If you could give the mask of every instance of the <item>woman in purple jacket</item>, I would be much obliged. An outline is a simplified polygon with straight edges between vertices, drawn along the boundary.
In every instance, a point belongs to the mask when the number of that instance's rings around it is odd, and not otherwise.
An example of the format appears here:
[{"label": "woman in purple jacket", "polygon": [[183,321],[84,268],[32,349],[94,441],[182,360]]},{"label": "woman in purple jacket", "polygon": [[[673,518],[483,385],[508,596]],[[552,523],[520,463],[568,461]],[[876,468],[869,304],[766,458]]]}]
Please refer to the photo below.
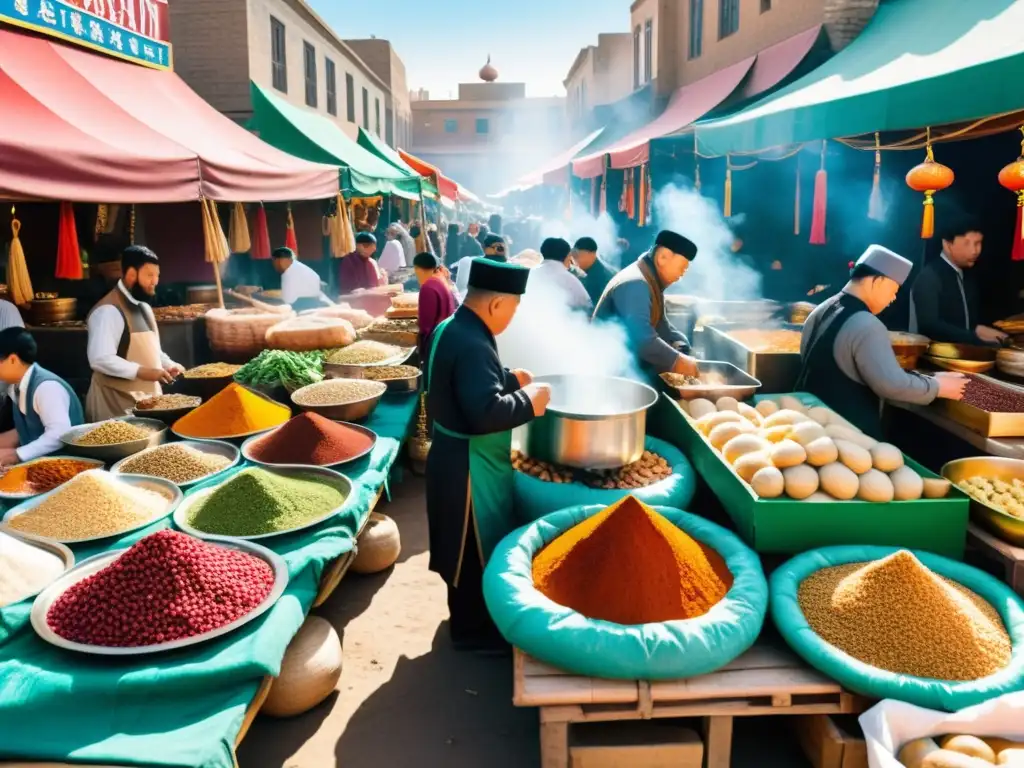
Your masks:
[{"label": "woman in purple jacket", "polygon": [[424,252],[417,255],[413,263],[416,276],[420,286],[418,306],[418,345],[420,360],[424,370],[427,370],[430,342],[434,329],[455,312],[457,304],[454,288],[446,278],[444,268],[438,258],[433,254]]}]

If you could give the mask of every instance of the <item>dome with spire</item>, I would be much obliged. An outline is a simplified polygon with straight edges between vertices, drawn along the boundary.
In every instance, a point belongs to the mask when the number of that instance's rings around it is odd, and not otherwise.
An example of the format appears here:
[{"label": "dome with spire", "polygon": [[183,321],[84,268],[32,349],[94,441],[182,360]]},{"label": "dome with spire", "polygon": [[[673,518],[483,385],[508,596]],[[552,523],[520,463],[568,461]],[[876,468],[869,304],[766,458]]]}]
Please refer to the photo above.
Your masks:
[{"label": "dome with spire", "polygon": [[498,71],[492,66],[490,55],[488,55],[487,61],[484,67],[479,72],[480,79],[488,83],[496,81],[499,75]]}]

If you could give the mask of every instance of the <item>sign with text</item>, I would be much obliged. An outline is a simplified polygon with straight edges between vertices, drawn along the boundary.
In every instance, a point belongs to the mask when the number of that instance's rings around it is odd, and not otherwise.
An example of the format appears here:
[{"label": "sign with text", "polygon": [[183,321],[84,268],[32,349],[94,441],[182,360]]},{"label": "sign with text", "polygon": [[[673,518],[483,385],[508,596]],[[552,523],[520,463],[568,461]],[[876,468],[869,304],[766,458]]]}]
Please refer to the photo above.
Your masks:
[{"label": "sign with text", "polygon": [[171,64],[170,27],[167,0],[0,0],[0,24],[7,23],[51,36],[104,53],[156,68],[169,68]]}]

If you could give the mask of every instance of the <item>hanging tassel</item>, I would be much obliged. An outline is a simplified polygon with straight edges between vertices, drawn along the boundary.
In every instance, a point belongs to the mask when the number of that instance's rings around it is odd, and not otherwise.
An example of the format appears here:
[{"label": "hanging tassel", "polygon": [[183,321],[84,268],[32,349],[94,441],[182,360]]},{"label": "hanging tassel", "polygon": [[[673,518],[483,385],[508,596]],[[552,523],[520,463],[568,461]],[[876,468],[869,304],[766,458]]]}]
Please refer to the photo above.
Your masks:
[{"label": "hanging tassel", "polygon": [[202,198],[201,203],[203,220],[205,259],[211,265],[214,274],[220,308],[224,308],[223,290],[221,278],[222,265],[231,257],[228,242],[220,222],[215,201]]},{"label": "hanging tassel", "polygon": [[240,202],[236,202],[233,206],[229,225],[228,240],[230,252],[242,254],[249,253],[252,247],[244,205]]},{"label": "hanging tassel", "polygon": [[627,214],[630,220],[637,220],[637,197],[638,193],[636,179],[636,169],[632,168],[629,171],[629,194],[627,202]]},{"label": "hanging tassel", "polygon": [[794,227],[793,234],[798,237],[801,232],[801,179],[800,156],[798,152],[796,160],[796,175],[795,184],[794,207]]},{"label": "hanging tassel", "polygon": [[875,132],[875,157],[873,175],[872,187],[869,199],[868,210],[868,218],[874,221],[881,222],[884,218],[884,207],[880,187],[881,156],[880,139],[879,132]]},{"label": "hanging tassel", "polygon": [[108,225],[110,214],[109,208],[107,204],[98,204],[97,209],[94,230],[93,242],[98,242],[100,235],[104,233]]},{"label": "hanging tassel", "polygon": [[299,251],[293,216],[290,203],[287,210],[287,224],[285,236],[285,246],[291,249],[298,258]]},{"label": "hanging tassel", "polygon": [[72,203],[63,200],[60,204],[58,239],[55,276],[59,279],[79,280],[83,279],[81,257],[73,208]]},{"label": "hanging tassel", "polygon": [[1011,256],[1012,261],[1024,261],[1024,191],[1018,193],[1016,225],[1014,241]]},{"label": "hanging tassel", "polygon": [[599,207],[598,215],[606,213],[607,209],[607,185],[608,181],[607,176],[607,169],[601,179]]},{"label": "hanging tassel", "polygon": [[271,250],[268,223],[265,208],[261,202],[256,208],[253,226],[253,239],[250,257],[255,260],[265,260],[271,258]]},{"label": "hanging tassel", "polygon": [[342,195],[338,193],[336,199],[336,215],[332,218],[331,239],[331,253],[334,258],[341,258],[355,251],[355,244],[353,228],[346,203]]},{"label": "hanging tassel", "polygon": [[823,141],[821,153],[821,165],[815,176],[812,221],[810,239],[810,244],[817,245],[824,245],[826,241],[827,182],[827,173],[825,167],[825,162],[827,147],[827,143]]},{"label": "hanging tassel", "polygon": [[727,165],[724,190],[723,217],[728,218],[732,216],[732,171],[730,157],[726,155]]},{"label": "hanging tassel", "polygon": [[25,255],[19,236],[21,222],[15,217],[16,211],[12,205],[12,220],[11,224],[12,236],[8,257],[7,274],[8,288],[12,302],[16,305],[21,306],[28,304],[34,299],[34,293],[27,267]]},{"label": "hanging tassel", "polygon": [[934,235],[934,225],[935,221],[934,204],[932,198],[926,198],[923,209],[923,213],[921,231],[921,239],[931,239]]},{"label": "hanging tassel", "polygon": [[130,208],[129,231],[129,241],[130,245],[136,244],[136,226],[137,222],[136,213],[136,207],[133,203]]},{"label": "hanging tassel", "polygon": [[640,178],[639,183],[640,187],[638,199],[638,224],[641,228],[646,227],[648,207],[647,208],[648,193],[647,178],[649,171],[647,165],[640,165]]}]

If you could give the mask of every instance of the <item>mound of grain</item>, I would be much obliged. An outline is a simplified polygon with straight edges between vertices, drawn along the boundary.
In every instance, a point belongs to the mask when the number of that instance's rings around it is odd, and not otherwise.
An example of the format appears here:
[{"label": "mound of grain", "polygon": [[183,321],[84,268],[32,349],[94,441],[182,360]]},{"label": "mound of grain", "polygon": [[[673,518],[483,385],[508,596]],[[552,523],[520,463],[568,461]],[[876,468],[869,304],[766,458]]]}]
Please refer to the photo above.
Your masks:
[{"label": "mound of grain", "polygon": [[811,628],[827,642],[866,664],[896,673],[948,681],[967,681],[986,677],[1007,666],[1011,655],[1011,641],[995,609],[973,592],[928,570],[911,552],[901,551],[881,560],[827,568],[813,574],[799,585],[798,601]]}]

